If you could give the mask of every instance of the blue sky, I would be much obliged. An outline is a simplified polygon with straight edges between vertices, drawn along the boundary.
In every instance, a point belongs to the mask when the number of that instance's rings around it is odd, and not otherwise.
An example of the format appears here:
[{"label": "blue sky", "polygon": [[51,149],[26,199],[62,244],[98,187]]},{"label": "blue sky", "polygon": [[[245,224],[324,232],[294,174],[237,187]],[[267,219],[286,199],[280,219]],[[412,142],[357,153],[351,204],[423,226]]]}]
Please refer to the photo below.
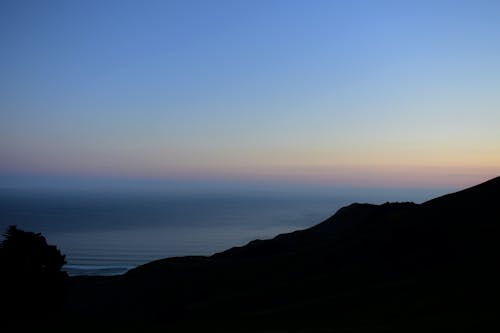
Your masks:
[{"label": "blue sky", "polygon": [[274,181],[350,185],[439,186],[471,183],[500,174],[500,2],[488,1],[1,1],[0,12],[0,176],[38,175],[42,176],[159,179],[198,181]]}]

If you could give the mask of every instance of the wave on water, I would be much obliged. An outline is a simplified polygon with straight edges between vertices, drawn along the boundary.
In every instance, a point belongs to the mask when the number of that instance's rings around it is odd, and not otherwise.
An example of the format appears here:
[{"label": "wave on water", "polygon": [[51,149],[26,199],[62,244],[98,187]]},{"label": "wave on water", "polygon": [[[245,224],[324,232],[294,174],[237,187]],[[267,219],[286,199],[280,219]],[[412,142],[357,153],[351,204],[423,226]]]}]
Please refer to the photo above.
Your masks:
[{"label": "wave on water", "polygon": [[103,276],[107,276],[124,274],[129,270],[136,266],[109,266],[87,265],[74,265],[68,264],[63,267],[63,270],[67,272],[71,276],[83,275],[96,276],[96,275]]}]

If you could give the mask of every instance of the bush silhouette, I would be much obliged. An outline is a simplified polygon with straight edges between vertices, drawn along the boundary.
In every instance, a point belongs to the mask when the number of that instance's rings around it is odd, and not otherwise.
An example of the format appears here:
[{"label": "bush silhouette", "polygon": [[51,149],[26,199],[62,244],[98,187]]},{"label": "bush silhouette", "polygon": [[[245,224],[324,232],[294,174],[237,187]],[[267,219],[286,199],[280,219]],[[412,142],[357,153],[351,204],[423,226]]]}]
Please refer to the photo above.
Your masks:
[{"label": "bush silhouette", "polygon": [[39,233],[27,232],[19,229],[15,226],[10,226],[3,235],[4,238],[0,244],[1,289],[3,313],[11,320],[26,319],[40,319],[49,316],[56,311],[62,301],[64,286],[64,281],[67,274],[60,270],[65,263],[65,257],[55,246],[47,244],[46,239]]}]

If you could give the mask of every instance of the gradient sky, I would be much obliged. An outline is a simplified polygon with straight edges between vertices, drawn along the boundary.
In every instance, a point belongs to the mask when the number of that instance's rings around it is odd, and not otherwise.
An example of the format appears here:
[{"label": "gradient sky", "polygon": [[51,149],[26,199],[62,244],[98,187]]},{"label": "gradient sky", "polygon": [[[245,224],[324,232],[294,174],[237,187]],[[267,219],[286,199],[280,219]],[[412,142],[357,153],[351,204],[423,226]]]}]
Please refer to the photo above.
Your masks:
[{"label": "gradient sky", "polygon": [[500,1],[88,1],[4,1],[0,1],[0,176],[6,179],[12,175],[190,180],[278,181],[362,186],[436,186],[471,184],[500,174]]}]

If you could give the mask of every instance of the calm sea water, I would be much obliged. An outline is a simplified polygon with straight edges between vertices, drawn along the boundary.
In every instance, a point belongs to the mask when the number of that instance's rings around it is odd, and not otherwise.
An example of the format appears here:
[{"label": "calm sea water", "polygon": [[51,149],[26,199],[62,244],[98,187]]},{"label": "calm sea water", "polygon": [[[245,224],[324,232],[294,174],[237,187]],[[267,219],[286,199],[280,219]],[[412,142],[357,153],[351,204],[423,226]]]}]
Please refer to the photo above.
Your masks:
[{"label": "calm sea water", "polygon": [[[70,275],[89,274],[118,274],[150,261],[167,257],[189,255],[209,255],[236,246],[241,246],[254,239],[268,239],[278,234],[309,227],[322,221],[332,215],[338,208],[355,201],[379,203],[400,197],[398,193],[388,191],[364,193],[325,192],[319,193],[247,193],[243,191],[214,194],[144,192],[136,193],[56,191],[24,191],[2,190],[0,194],[0,229],[5,230],[8,225],[14,224],[23,229],[43,233],[50,244],[56,245],[66,257],[68,263],[64,268]],[[406,200],[422,201],[431,197],[429,190],[406,193]]]}]

